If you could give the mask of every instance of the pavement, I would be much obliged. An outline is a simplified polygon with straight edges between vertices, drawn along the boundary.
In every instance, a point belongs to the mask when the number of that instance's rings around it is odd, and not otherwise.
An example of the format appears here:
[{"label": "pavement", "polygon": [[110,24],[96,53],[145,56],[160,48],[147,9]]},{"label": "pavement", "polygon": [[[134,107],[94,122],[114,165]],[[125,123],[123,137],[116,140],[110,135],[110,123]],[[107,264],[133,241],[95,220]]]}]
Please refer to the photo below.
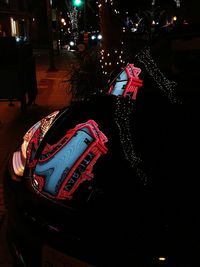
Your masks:
[{"label": "pavement", "polygon": [[68,106],[71,102],[70,85],[66,80],[70,79],[74,64],[76,63],[76,56],[74,52],[65,50],[61,50],[60,54],[54,56],[56,71],[49,71],[49,62],[48,51],[44,49],[44,50],[33,50],[36,66],[36,75],[38,92],[35,103],[28,107],[26,115],[22,113],[20,102],[9,103],[8,101],[0,101],[0,267],[12,267],[12,260],[7,247],[5,239],[6,231],[6,211],[4,206],[3,193],[3,182],[2,180],[7,161],[11,152],[25,133],[33,124],[46,115],[60,108]]}]

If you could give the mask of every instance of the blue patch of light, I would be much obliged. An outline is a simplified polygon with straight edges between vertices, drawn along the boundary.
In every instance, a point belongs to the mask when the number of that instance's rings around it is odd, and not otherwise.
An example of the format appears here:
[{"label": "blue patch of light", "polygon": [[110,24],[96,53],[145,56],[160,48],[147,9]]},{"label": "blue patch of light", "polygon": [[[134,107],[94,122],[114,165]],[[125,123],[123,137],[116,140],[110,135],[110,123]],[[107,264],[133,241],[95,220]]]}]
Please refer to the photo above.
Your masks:
[{"label": "blue patch of light", "polygon": [[[77,131],[75,135],[71,138],[67,144],[63,147],[51,158],[47,162],[37,163],[35,171],[36,175],[44,177],[45,181],[44,190],[45,191],[53,195],[56,195],[59,188],[62,183],[63,178],[65,178],[67,174],[76,162],[84,152],[87,148],[90,143],[95,139],[89,134],[88,128],[83,128]],[[62,173],[65,172],[65,175]]]},{"label": "blue patch of light", "polygon": [[111,94],[118,96],[119,95],[123,95],[124,89],[124,88],[128,82],[128,78],[126,72],[124,71],[122,71],[119,75],[115,81],[115,85],[114,86]]}]

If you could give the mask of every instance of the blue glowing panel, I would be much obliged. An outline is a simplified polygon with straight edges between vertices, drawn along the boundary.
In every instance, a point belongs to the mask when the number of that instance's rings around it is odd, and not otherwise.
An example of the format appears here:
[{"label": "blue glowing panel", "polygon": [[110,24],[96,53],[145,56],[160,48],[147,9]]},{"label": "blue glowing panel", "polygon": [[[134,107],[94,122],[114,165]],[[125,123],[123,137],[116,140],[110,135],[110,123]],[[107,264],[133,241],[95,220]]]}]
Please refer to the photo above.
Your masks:
[{"label": "blue glowing panel", "polygon": [[124,71],[122,71],[117,78],[115,82],[115,84],[112,90],[112,94],[117,96],[119,95],[123,95],[124,89],[128,82],[128,77],[126,72]]},{"label": "blue glowing panel", "polygon": [[74,165],[75,163],[81,156],[86,150],[90,144],[94,141],[93,137],[89,133],[88,128],[83,128],[77,131],[75,135],[60,149],[51,157],[46,161],[37,163],[35,171],[36,175],[44,177],[44,191],[54,196],[58,193],[60,186],[68,173]]}]

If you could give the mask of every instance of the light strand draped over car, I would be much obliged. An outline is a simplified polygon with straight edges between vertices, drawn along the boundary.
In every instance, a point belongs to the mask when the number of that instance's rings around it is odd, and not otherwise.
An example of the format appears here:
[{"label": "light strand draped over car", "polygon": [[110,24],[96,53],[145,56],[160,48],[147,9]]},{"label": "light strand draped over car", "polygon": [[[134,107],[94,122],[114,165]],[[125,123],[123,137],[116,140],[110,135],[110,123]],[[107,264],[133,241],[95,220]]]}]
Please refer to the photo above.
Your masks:
[{"label": "light strand draped over car", "polygon": [[[132,141],[133,138],[131,134],[130,125],[130,118],[132,114],[133,110],[133,105],[137,95],[138,89],[143,86],[143,80],[139,79],[139,75],[141,72],[140,68],[136,67],[132,64],[128,63],[115,78],[111,81],[108,93],[117,97],[115,111],[115,122],[118,128],[119,132],[120,139],[126,160],[128,161],[133,169],[135,169],[143,184],[146,185],[148,180],[147,176],[143,170],[138,166],[142,161],[137,155],[134,148]],[[124,103],[123,99],[129,100]]]}]

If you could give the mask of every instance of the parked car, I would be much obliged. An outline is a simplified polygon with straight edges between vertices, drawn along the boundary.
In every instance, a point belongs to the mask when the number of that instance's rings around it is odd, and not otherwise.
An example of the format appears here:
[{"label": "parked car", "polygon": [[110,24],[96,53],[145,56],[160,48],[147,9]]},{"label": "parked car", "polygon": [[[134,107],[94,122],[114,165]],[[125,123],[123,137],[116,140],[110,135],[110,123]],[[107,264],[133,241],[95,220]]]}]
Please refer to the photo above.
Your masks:
[{"label": "parked car", "polygon": [[140,87],[142,82],[137,76],[140,72],[132,72],[131,83],[125,83],[126,94],[123,94],[120,84],[127,78],[129,72],[121,72],[118,78],[111,81],[108,92],[94,95],[82,101],[74,102],[68,107],[54,112],[35,124],[24,136],[10,157],[4,179],[5,193],[5,201],[7,209],[7,234],[9,246],[17,266],[35,267],[44,266],[94,266],[98,267],[113,266],[197,266],[199,244],[198,198],[197,175],[198,158],[193,154],[199,138],[196,123],[196,106],[191,109],[188,105],[171,103],[162,92],[146,90],[147,84],[140,88],[136,97],[136,87],[133,91],[133,85]]}]

